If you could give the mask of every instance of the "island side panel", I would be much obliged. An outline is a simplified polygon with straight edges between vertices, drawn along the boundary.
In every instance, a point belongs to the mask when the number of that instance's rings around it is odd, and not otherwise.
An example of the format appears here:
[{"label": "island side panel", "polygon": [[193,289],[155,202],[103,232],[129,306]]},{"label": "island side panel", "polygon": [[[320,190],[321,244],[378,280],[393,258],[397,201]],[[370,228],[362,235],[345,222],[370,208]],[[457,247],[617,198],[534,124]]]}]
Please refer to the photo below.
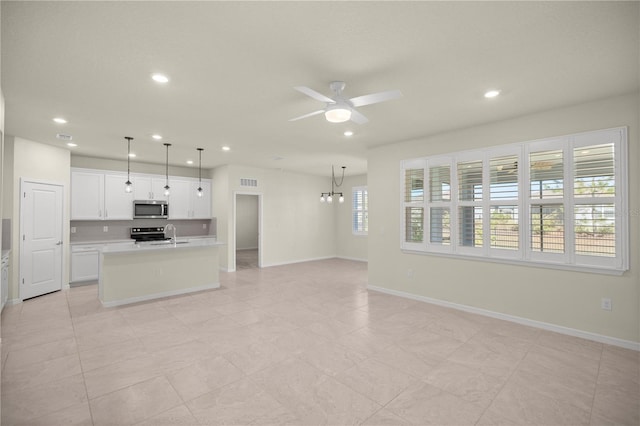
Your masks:
[{"label": "island side panel", "polygon": [[219,287],[219,269],[218,246],[200,246],[188,248],[131,251],[111,253],[107,252],[101,253],[101,272],[99,286],[99,298],[104,306],[114,306],[118,305]]}]

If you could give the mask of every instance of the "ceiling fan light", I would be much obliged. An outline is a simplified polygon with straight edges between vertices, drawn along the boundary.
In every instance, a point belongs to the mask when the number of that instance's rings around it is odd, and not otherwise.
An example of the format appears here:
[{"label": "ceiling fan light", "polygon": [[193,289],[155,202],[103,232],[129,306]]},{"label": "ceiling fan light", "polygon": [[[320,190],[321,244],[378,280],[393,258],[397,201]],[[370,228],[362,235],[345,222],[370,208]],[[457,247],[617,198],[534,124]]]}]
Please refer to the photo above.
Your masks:
[{"label": "ceiling fan light", "polygon": [[351,119],[351,110],[340,106],[336,106],[325,111],[325,116],[328,121],[334,123],[340,123],[345,122]]}]

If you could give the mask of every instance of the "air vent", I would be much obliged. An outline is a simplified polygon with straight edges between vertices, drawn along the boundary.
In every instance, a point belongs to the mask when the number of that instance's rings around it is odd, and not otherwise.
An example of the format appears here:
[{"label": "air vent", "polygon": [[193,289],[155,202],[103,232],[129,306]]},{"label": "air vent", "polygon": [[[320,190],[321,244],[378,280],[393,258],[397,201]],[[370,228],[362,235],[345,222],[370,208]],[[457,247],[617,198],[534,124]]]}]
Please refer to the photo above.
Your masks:
[{"label": "air vent", "polygon": [[56,133],[56,138],[60,140],[69,141],[70,141],[74,138],[71,135],[59,133],[57,135]]},{"label": "air vent", "polygon": [[258,186],[258,182],[257,179],[241,178],[240,181],[240,185],[244,187],[256,187]]}]

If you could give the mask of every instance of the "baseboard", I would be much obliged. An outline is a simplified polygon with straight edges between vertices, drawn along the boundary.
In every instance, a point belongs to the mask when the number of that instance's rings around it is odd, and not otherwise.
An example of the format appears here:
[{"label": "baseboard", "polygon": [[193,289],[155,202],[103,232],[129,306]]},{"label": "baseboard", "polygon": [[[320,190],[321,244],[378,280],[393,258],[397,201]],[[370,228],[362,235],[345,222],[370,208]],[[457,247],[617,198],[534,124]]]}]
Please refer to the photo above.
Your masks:
[{"label": "baseboard", "polygon": [[101,300],[100,301],[103,306],[108,308],[112,307],[141,302],[174,296],[207,290],[220,288],[220,283],[208,284],[201,286],[184,289],[174,290],[165,292],[142,296],[135,297],[113,301],[105,302]]},{"label": "baseboard", "polygon": [[355,258],[351,257],[341,256],[336,256],[336,258],[341,259],[361,262],[368,263],[368,259]]},{"label": "baseboard", "polygon": [[406,298],[445,307],[516,323],[558,333],[581,338],[637,351],[640,351],[640,342],[635,342],[599,334],[566,327],[544,322],[492,311],[474,307],[441,300],[399,291],[376,286],[368,285],[367,289],[383,293]]},{"label": "baseboard", "polygon": [[251,250],[258,250],[258,247],[239,248],[237,246],[236,251]]},{"label": "baseboard", "polygon": [[316,261],[324,260],[333,259],[336,257],[334,256],[329,256],[325,257],[311,258],[304,259],[285,262],[280,262],[265,264],[261,265],[261,267],[266,267],[281,266],[300,263]]}]

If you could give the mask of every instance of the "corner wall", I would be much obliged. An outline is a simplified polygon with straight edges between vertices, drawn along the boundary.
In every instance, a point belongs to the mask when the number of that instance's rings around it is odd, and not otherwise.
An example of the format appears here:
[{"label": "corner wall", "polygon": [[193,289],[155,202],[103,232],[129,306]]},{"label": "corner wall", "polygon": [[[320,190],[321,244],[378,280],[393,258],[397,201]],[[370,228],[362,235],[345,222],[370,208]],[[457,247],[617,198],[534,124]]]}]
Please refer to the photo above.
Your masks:
[{"label": "corner wall", "polygon": [[[640,255],[639,221],[640,203],[640,157],[639,135],[640,93],[636,93],[545,112],[372,149],[368,156],[368,188],[370,193],[369,250],[369,285],[390,291],[462,305],[624,341],[640,343]],[[593,274],[425,255],[405,254],[400,251],[400,160],[405,159],[526,141],[618,126],[629,126],[629,198],[630,270],[620,276]],[[613,311],[601,310],[600,305],[602,297],[612,298]]]}]

